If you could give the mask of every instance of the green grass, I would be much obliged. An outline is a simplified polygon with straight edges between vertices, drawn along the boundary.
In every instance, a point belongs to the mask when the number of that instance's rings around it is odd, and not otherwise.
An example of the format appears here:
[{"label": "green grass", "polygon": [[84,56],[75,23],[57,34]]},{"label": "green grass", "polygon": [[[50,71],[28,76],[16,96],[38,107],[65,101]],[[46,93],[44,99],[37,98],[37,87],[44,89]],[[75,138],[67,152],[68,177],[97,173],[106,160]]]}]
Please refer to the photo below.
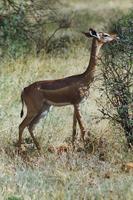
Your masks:
[{"label": "green grass", "polygon": [[[81,45],[71,47],[65,54],[57,55],[47,55],[44,53],[38,57],[31,54],[25,57],[21,57],[16,60],[9,58],[5,59],[0,65],[0,154],[0,200],[42,200],[46,199],[63,200],[75,199],[78,200],[82,199],[89,200],[118,200],[132,199],[133,193],[133,182],[132,171],[128,172],[123,171],[122,165],[127,162],[132,161],[132,151],[127,150],[125,139],[122,130],[118,127],[113,127],[108,120],[101,120],[101,114],[98,110],[99,106],[95,100],[99,101],[101,93],[99,91],[101,81],[95,81],[90,90],[90,98],[80,106],[85,120],[87,129],[91,131],[90,141],[86,154],[81,147],[73,152],[70,150],[61,154],[51,153],[47,150],[50,145],[58,146],[65,143],[70,140],[72,133],[72,126],[73,108],[70,106],[60,108],[54,107],[48,116],[46,120],[42,120],[37,126],[35,130],[35,134],[42,147],[42,153],[40,156],[29,138],[29,134],[26,129],[22,137],[27,138],[27,144],[29,142],[24,149],[22,154],[18,155],[16,147],[14,145],[18,138],[18,126],[22,119],[20,119],[20,112],[21,108],[20,95],[23,88],[34,81],[48,79],[55,79],[83,72],[86,68],[89,59],[88,46],[89,41]],[[120,7],[123,11],[130,7],[130,1],[117,1],[114,4],[109,3],[114,7]],[[93,8],[98,9],[102,13],[102,8],[109,9],[110,7],[105,5],[105,1],[100,0],[97,7],[94,1],[89,4],[93,12]],[[74,7],[81,7],[80,11],[84,13],[80,4],[88,6],[85,1],[74,0],[72,1],[67,1],[73,10]],[[95,21],[96,27],[104,27],[104,23],[98,24]],[[97,75],[100,76],[100,64],[97,68]],[[82,143],[78,145],[82,147]]]}]

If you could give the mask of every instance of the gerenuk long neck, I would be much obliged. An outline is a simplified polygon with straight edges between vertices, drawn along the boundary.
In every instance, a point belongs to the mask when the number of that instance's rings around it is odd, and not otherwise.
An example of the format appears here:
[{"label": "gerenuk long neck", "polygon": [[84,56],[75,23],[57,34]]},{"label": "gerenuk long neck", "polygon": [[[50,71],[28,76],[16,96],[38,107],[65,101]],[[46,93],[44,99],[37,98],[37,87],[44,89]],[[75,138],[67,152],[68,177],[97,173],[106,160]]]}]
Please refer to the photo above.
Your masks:
[{"label": "gerenuk long neck", "polygon": [[93,38],[91,50],[91,52],[89,64],[85,72],[84,73],[85,77],[89,79],[90,79],[92,78],[92,80],[94,75],[95,69],[97,62],[99,51],[102,45],[102,42],[101,44],[96,40],[98,39]]}]

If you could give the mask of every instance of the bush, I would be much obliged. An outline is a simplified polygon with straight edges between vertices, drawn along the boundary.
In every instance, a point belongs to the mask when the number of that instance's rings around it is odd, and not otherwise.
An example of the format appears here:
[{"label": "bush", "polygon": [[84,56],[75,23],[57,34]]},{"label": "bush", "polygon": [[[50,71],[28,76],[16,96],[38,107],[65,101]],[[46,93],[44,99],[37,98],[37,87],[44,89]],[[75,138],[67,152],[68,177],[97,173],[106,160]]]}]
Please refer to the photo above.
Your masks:
[{"label": "bush", "polygon": [[49,53],[56,53],[56,54],[58,53],[63,54],[61,53],[66,53],[67,49],[71,46],[69,45],[75,44],[79,42],[80,42],[79,39],[78,35],[79,37],[79,35],[74,32],[68,32],[63,34],[61,34],[63,33],[59,34],[53,38],[51,40],[47,46],[47,48],[46,52]]},{"label": "bush", "polygon": [[2,48],[3,54],[7,53],[7,48],[8,50],[8,54],[13,56],[19,56],[22,52],[25,53],[30,49],[30,41],[28,40],[28,36],[26,31],[23,25],[28,23],[25,18],[24,13],[13,13],[2,17],[0,21],[0,26],[1,40],[0,44]]},{"label": "bush", "polygon": [[133,12],[131,12],[131,13],[125,16],[124,16],[116,22],[113,23],[110,28],[112,31],[117,32],[120,38],[119,42],[113,44],[108,46],[104,49],[103,66],[102,70],[103,74],[104,81],[105,93],[107,97],[107,104],[104,108],[103,106],[102,112],[104,116],[110,118],[117,123],[119,123],[123,129],[124,130],[126,139],[129,146],[133,145]]},{"label": "bush", "polygon": [[28,53],[34,46],[37,54],[43,49],[47,51],[47,47],[48,47],[51,40],[59,30],[65,29],[70,27],[71,21],[68,15],[64,15],[60,13],[62,6],[58,1],[51,0],[49,1],[45,0],[41,0],[34,2],[29,0],[21,2],[13,0],[7,1],[2,0],[0,4],[0,33],[1,39],[0,43],[2,55],[8,54],[14,57],[18,57],[19,55]]}]

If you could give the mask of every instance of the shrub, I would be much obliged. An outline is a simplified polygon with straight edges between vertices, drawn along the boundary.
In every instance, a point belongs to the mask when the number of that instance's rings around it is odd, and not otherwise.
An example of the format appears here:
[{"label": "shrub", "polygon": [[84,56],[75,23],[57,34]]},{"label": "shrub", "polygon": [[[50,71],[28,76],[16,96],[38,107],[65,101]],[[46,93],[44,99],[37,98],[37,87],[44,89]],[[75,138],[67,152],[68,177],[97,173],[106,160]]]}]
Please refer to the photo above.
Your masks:
[{"label": "shrub", "polygon": [[7,53],[15,58],[23,53],[28,53],[34,46],[37,53],[39,53],[43,49],[47,51],[47,47],[48,47],[51,40],[59,30],[68,28],[71,24],[71,20],[67,14],[65,16],[59,12],[62,6],[58,1],[51,0],[49,1],[45,0],[41,0],[34,2],[29,0],[25,1],[17,1],[13,0],[7,1],[2,0],[0,4],[0,33],[1,39],[0,44],[3,55]]},{"label": "shrub", "polygon": [[120,38],[119,42],[113,44],[106,47],[105,47],[104,51],[104,55],[102,60],[103,66],[102,70],[103,74],[104,81],[105,93],[107,97],[107,105],[103,107],[102,112],[103,113],[105,117],[111,118],[114,122],[119,123],[123,129],[124,130],[126,139],[129,146],[133,145],[133,12],[131,12],[131,13],[125,16],[124,16],[116,22],[112,23],[111,27],[110,28],[112,31],[117,32]]},{"label": "shrub", "polygon": [[26,32],[24,27],[23,24],[27,24],[27,22],[25,18],[24,13],[11,13],[13,14],[6,15],[2,17],[1,18],[0,24],[1,38],[1,42],[0,44],[2,47],[3,54],[7,53],[7,48],[8,50],[8,54],[14,56],[19,56],[20,53],[21,55],[21,52],[25,52],[26,53],[30,48],[30,41],[29,43],[27,32]]}]

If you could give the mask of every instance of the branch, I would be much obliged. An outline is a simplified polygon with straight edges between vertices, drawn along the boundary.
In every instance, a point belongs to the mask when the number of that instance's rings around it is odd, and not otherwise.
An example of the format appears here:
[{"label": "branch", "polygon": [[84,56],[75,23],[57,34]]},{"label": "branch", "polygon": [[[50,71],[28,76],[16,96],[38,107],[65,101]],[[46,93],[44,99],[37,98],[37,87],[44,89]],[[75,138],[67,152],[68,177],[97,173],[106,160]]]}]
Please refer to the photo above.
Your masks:
[{"label": "branch", "polygon": [[53,38],[56,33],[56,32],[60,30],[60,27],[59,27],[56,29],[55,30],[47,40],[45,44],[45,47],[47,50],[48,44],[52,38]]}]

